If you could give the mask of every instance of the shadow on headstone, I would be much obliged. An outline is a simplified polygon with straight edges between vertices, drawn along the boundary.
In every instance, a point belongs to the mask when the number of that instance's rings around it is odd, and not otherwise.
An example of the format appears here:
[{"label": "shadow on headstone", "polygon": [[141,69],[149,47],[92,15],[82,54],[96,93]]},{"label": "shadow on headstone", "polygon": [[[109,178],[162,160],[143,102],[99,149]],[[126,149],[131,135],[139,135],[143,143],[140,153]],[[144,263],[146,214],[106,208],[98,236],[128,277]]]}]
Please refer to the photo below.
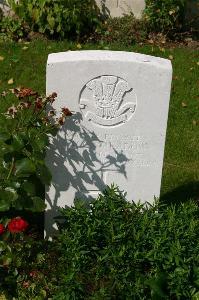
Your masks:
[{"label": "shadow on headstone", "polygon": [[101,0],[101,11],[103,18],[107,18],[110,17],[110,11],[107,7],[106,4],[106,0]]},{"label": "shadow on headstone", "polygon": [[[104,175],[109,171],[120,173],[122,176],[126,177],[126,163],[128,159],[123,152],[119,152],[114,148],[114,156],[109,154],[101,160],[96,153],[96,143],[102,143],[93,131],[91,131],[80,125],[82,118],[81,113],[77,113],[70,117],[62,128],[62,133],[53,138],[51,142],[50,150],[47,154],[47,162],[52,174],[53,174],[52,183],[55,193],[53,196],[49,197],[49,189],[46,190],[46,200],[49,205],[46,214],[46,225],[51,235],[57,231],[52,228],[52,221],[55,216],[59,215],[58,202],[61,193],[67,191],[71,186],[75,191],[75,198],[88,203],[94,198],[98,196],[99,191],[103,191],[106,187]],[[65,203],[72,203],[74,199],[66,199]]]},{"label": "shadow on headstone", "polygon": [[191,199],[199,202],[199,181],[191,181],[193,182],[185,183],[185,184],[178,187],[171,191],[166,193],[161,196],[160,197],[160,204],[171,205],[184,203],[190,201]]}]

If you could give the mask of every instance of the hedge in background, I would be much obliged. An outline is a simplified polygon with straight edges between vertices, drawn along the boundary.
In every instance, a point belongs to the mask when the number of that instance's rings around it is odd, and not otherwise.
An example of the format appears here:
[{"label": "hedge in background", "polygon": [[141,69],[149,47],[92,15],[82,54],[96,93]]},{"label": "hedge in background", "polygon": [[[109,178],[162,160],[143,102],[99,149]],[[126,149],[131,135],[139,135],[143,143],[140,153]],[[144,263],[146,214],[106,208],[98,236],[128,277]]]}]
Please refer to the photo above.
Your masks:
[{"label": "hedge in background", "polygon": [[179,33],[182,30],[183,22],[184,24],[185,12],[187,0],[146,0],[146,8],[144,13],[147,24],[148,29],[153,32],[161,32],[167,34],[175,33],[175,32]]},{"label": "hedge in background", "polygon": [[94,0],[27,0],[21,0],[17,1],[13,0],[8,0],[9,5],[18,17],[21,20],[25,21],[29,26],[32,31],[39,32],[49,36],[58,37],[64,38],[70,36],[70,38],[86,34],[93,30],[97,25],[99,21],[100,15]]},{"label": "hedge in background", "polygon": [[177,207],[173,206],[146,207],[126,202],[124,197],[116,188],[110,187],[96,201],[89,205],[89,209],[84,207],[83,203],[77,202],[73,209],[62,209],[65,222],[62,226],[62,232],[59,238],[61,250],[60,264],[62,268],[59,291],[53,299],[59,300],[64,299],[163,299],[198,299],[199,291],[199,208],[193,201],[186,204],[181,204]]},{"label": "hedge in background", "polygon": [[[186,4],[187,0],[146,0],[146,7],[140,20],[136,19],[133,14],[127,15],[122,16],[124,17],[112,18],[108,18],[105,23],[101,27],[101,33],[100,37],[101,41],[110,42],[108,43],[116,42],[125,45],[129,45],[137,43],[146,41],[150,37],[151,33],[161,33],[160,37],[161,36],[167,36],[170,38],[176,38],[177,34],[185,30],[185,18]],[[186,29],[191,31],[190,26]]]},{"label": "hedge in background", "polygon": [[16,40],[23,38],[31,37],[30,31],[37,32],[53,38],[65,38],[74,39],[82,37],[86,40],[99,40],[107,42],[112,42],[116,41],[119,43],[128,45],[137,42],[144,42],[150,33],[162,33],[170,38],[176,38],[176,35],[185,30],[193,34],[193,28],[190,27],[191,23],[185,18],[187,6],[187,0],[146,0],[146,8],[143,14],[143,18],[140,20],[135,19],[133,14],[125,15],[120,18],[109,18],[104,22],[99,10],[94,0],[21,0],[17,1],[13,0],[7,0],[13,11],[15,12],[15,16],[9,17],[4,17],[0,24],[0,32],[8,38]]},{"label": "hedge in background", "polygon": [[136,20],[132,13],[131,15],[126,15],[122,17],[118,17],[112,18],[107,19],[105,23],[101,27],[101,31],[102,33],[100,37],[102,41],[109,42],[107,43],[112,43],[116,42],[122,45],[131,45],[136,43],[143,42],[147,37],[147,32],[144,20]]}]

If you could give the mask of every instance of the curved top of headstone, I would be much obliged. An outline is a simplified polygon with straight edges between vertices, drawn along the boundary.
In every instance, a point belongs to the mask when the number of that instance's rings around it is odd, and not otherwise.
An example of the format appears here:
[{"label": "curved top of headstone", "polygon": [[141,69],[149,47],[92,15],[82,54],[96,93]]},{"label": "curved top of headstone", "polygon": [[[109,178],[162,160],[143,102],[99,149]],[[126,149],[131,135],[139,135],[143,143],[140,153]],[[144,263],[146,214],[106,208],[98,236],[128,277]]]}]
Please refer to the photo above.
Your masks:
[{"label": "curved top of headstone", "polygon": [[101,50],[83,50],[79,51],[69,51],[65,52],[53,53],[48,56],[48,64],[55,63],[61,63],[69,61],[104,61],[117,61],[145,63],[155,65],[159,68],[170,69],[172,68],[171,62],[170,60],[143,54],[132,52],[119,51]]}]

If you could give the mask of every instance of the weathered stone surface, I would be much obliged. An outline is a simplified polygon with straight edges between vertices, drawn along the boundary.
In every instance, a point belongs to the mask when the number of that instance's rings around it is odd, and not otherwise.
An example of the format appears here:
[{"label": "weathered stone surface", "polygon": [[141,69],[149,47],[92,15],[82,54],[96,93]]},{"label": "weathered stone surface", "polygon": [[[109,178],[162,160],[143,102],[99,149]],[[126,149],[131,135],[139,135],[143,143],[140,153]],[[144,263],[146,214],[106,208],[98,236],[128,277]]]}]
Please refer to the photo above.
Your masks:
[{"label": "weathered stone surface", "polygon": [[13,14],[13,13],[10,8],[8,4],[7,5],[6,1],[2,0],[0,0],[0,9],[2,12],[4,16],[12,16]]},{"label": "weathered stone surface", "polygon": [[47,73],[47,94],[57,91],[58,99],[53,105],[57,109],[66,106],[75,113],[59,133],[57,137],[53,138],[47,156],[47,162],[53,174],[53,182],[46,194],[46,199],[48,206],[46,214],[46,226],[49,230],[52,219],[56,212],[57,206],[72,205],[75,197],[85,198],[94,197],[107,185],[114,183],[118,185],[120,189],[126,191],[128,200],[153,202],[154,196],[159,197],[163,159],[172,73],[172,68],[169,60],[135,53],[111,51],[71,51],[63,53],[52,54],[48,56]]},{"label": "weathered stone surface", "polygon": [[120,17],[125,14],[130,14],[128,13],[132,12],[136,18],[140,18],[145,7],[145,0],[96,0],[97,5],[98,5],[104,14],[113,17]]}]

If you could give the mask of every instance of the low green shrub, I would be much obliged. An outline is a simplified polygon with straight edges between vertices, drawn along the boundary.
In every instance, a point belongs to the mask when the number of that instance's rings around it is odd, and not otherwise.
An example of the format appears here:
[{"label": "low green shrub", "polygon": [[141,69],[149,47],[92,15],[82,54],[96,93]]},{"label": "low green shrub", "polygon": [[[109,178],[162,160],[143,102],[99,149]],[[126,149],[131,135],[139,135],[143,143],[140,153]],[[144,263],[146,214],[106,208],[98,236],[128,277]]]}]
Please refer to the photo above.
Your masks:
[{"label": "low green shrub", "polygon": [[152,32],[161,32],[170,36],[175,33],[179,33],[182,29],[183,24],[185,16],[185,12],[187,0],[146,0],[146,7],[144,12],[144,16],[148,30]]},{"label": "low green shrub", "polygon": [[73,38],[77,36],[81,36],[86,34],[95,29],[99,22],[100,14],[98,10],[94,0],[32,0],[21,0],[17,1],[13,0],[7,0],[12,9],[21,21],[22,20],[29,25],[30,30],[44,34],[48,36],[64,38],[67,37]]},{"label": "low green shrub", "polygon": [[126,16],[115,18],[110,18],[106,20],[106,21],[101,28],[101,34],[100,38],[104,41],[110,43],[116,42],[122,45],[130,45],[134,44],[138,42],[142,42],[146,37],[146,31],[143,20],[136,20],[134,16],[132,15],[124,15]]},{"label": "low green shrub", "polygon": [[[83,201],[76,201],[74,207],[61,209],[63,219],[59,222],[60,234],[51,242],[40,239],[31,232],[31,226],[27,227],[26,222],[20,220],[21,232],[15,222],[20,218],[9,220],[3,225],[0,219],[0,294],[7,295],[7,299],[35,299],[42,300],[51,298],[55,300],[78,299],[91,299],[95,300],[106,299],[172,299],[197,300],[199,295],[199,208],[197,204],[191,201],[177,206],[162,206],[158,204],[154,206],[130,203],[125,200],[125,196],[114,187],[109,187],[97,199],[88,204]],[[9,241],[9,247],[6,246],[5,241]]]},{"label": "low green shrub", "polygon": [[63,221],[59,238],[61,254],[59,262],[62,269],[60,276],[60,285],[56,294],[53,299],[59,300],[64,299],[163,299],[196,299],[199,295],[199,209],[197,205],[193,202],[181,204],[177,207],[155,206],[146,206],[126,202],[124,197],[115,187],[109,188],[86,208],[83,202],[77,201],[73,208],[62,209]]},{"label": "low green shrub", "polygon": [[0,37],[4,37],[5,39],[17,41],[20,39],[24,39],[27,38],[30,31],[30,29],[24,21],[19,19],[19,18],[12,17],[6,16],[8,17],[3,17],[1,21],[0,19]]}]

